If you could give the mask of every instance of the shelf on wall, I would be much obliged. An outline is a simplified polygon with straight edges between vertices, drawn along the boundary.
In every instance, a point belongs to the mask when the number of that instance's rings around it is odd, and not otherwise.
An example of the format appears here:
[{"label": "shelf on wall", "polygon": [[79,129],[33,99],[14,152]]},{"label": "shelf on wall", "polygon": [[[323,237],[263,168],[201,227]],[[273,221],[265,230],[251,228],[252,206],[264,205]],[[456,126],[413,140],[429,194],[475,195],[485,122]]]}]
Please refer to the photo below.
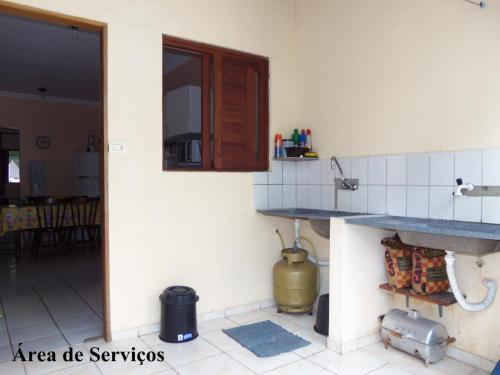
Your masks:
[{"label": "shelf on wall", "polygon": [[411,298],[423,301],[429,303],[437,305],[439,312],[439,316],[442,317],[442,306],[449,306],[454,304],[457,302],[452,292],[443,292],[435,294],[429,295],[421,295],[413,293],[411,289],[396,289],[391,286],[387,283],[384,283],[379,286],[380,289],[393,293],[403,295],[406,297],[406,306],[409,307],[409,299]]},{"label": "shelf on wall", "polygon": [[304,161],[319,160],[319,157],[288,157],[286,158],[273,158],[273,160],[286,161]]}]

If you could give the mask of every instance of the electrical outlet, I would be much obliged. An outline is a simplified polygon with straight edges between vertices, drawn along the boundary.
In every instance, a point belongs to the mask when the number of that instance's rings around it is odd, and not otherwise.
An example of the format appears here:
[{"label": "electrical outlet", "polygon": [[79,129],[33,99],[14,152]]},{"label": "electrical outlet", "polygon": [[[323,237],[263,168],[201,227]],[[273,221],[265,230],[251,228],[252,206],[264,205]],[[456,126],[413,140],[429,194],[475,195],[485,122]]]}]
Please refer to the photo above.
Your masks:
[{"label": "electrical outlet", "polygon": [[124,153],[128,151],[128,146],[125,142],[119,141],[113,141],[109,143],[108,148],[108,149],[110,153]]}]

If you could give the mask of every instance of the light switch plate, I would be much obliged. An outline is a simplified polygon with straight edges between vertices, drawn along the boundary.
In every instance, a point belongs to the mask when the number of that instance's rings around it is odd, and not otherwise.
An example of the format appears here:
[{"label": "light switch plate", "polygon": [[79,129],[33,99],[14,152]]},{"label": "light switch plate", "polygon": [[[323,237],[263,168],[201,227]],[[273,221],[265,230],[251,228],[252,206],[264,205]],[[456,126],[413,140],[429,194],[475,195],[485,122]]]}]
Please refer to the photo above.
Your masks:
[{"label": "light switch plate", "polygon": [[128,146],[125,142],[119,141],[112,141],[111,143],[110,141],[108,148],[110,153],[124,153],[128,151]]}]

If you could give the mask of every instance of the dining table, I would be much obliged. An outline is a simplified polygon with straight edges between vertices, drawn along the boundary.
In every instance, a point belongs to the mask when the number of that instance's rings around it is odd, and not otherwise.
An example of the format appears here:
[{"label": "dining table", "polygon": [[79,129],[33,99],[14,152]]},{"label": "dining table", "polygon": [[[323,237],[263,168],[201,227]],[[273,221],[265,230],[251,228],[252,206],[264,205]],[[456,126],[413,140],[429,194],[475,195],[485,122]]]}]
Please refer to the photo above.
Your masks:
[{"label": "dining table", "polygon": [[[26,206],[4,207],[0,207],[0,237],[4,236],[7,232],[20,231],[30,229],[35,229],[39,227],[36,206],[34,205],[24,205]],[[64,212],[63,225],[65,227],[70,227],[74,225],[71,209],[67,206]],[[99,224],[99,211],[98,209],[96,219],[96,224]],[[83,215],[83,210],[81,210],[81,211]]]}]

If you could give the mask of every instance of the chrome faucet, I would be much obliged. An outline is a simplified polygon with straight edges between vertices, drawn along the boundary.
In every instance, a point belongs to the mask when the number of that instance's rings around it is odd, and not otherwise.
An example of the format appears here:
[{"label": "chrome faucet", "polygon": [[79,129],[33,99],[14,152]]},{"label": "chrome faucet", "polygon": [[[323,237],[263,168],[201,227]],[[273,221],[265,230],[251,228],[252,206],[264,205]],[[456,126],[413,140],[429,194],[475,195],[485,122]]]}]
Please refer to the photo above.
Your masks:
[{"label": "chrome faucet", "polygon": [[359,184],[359,179],[345,178],[343,171],[340,165],[340,164],[335,156],[332,156],[331,161],[331,169],[335,169],[335,167],[337,167],[339,171],[339,173],[341,177],[339,178],[335,178],[335,187],[336,189],[349,190],[353,191],[358,190]]}]

